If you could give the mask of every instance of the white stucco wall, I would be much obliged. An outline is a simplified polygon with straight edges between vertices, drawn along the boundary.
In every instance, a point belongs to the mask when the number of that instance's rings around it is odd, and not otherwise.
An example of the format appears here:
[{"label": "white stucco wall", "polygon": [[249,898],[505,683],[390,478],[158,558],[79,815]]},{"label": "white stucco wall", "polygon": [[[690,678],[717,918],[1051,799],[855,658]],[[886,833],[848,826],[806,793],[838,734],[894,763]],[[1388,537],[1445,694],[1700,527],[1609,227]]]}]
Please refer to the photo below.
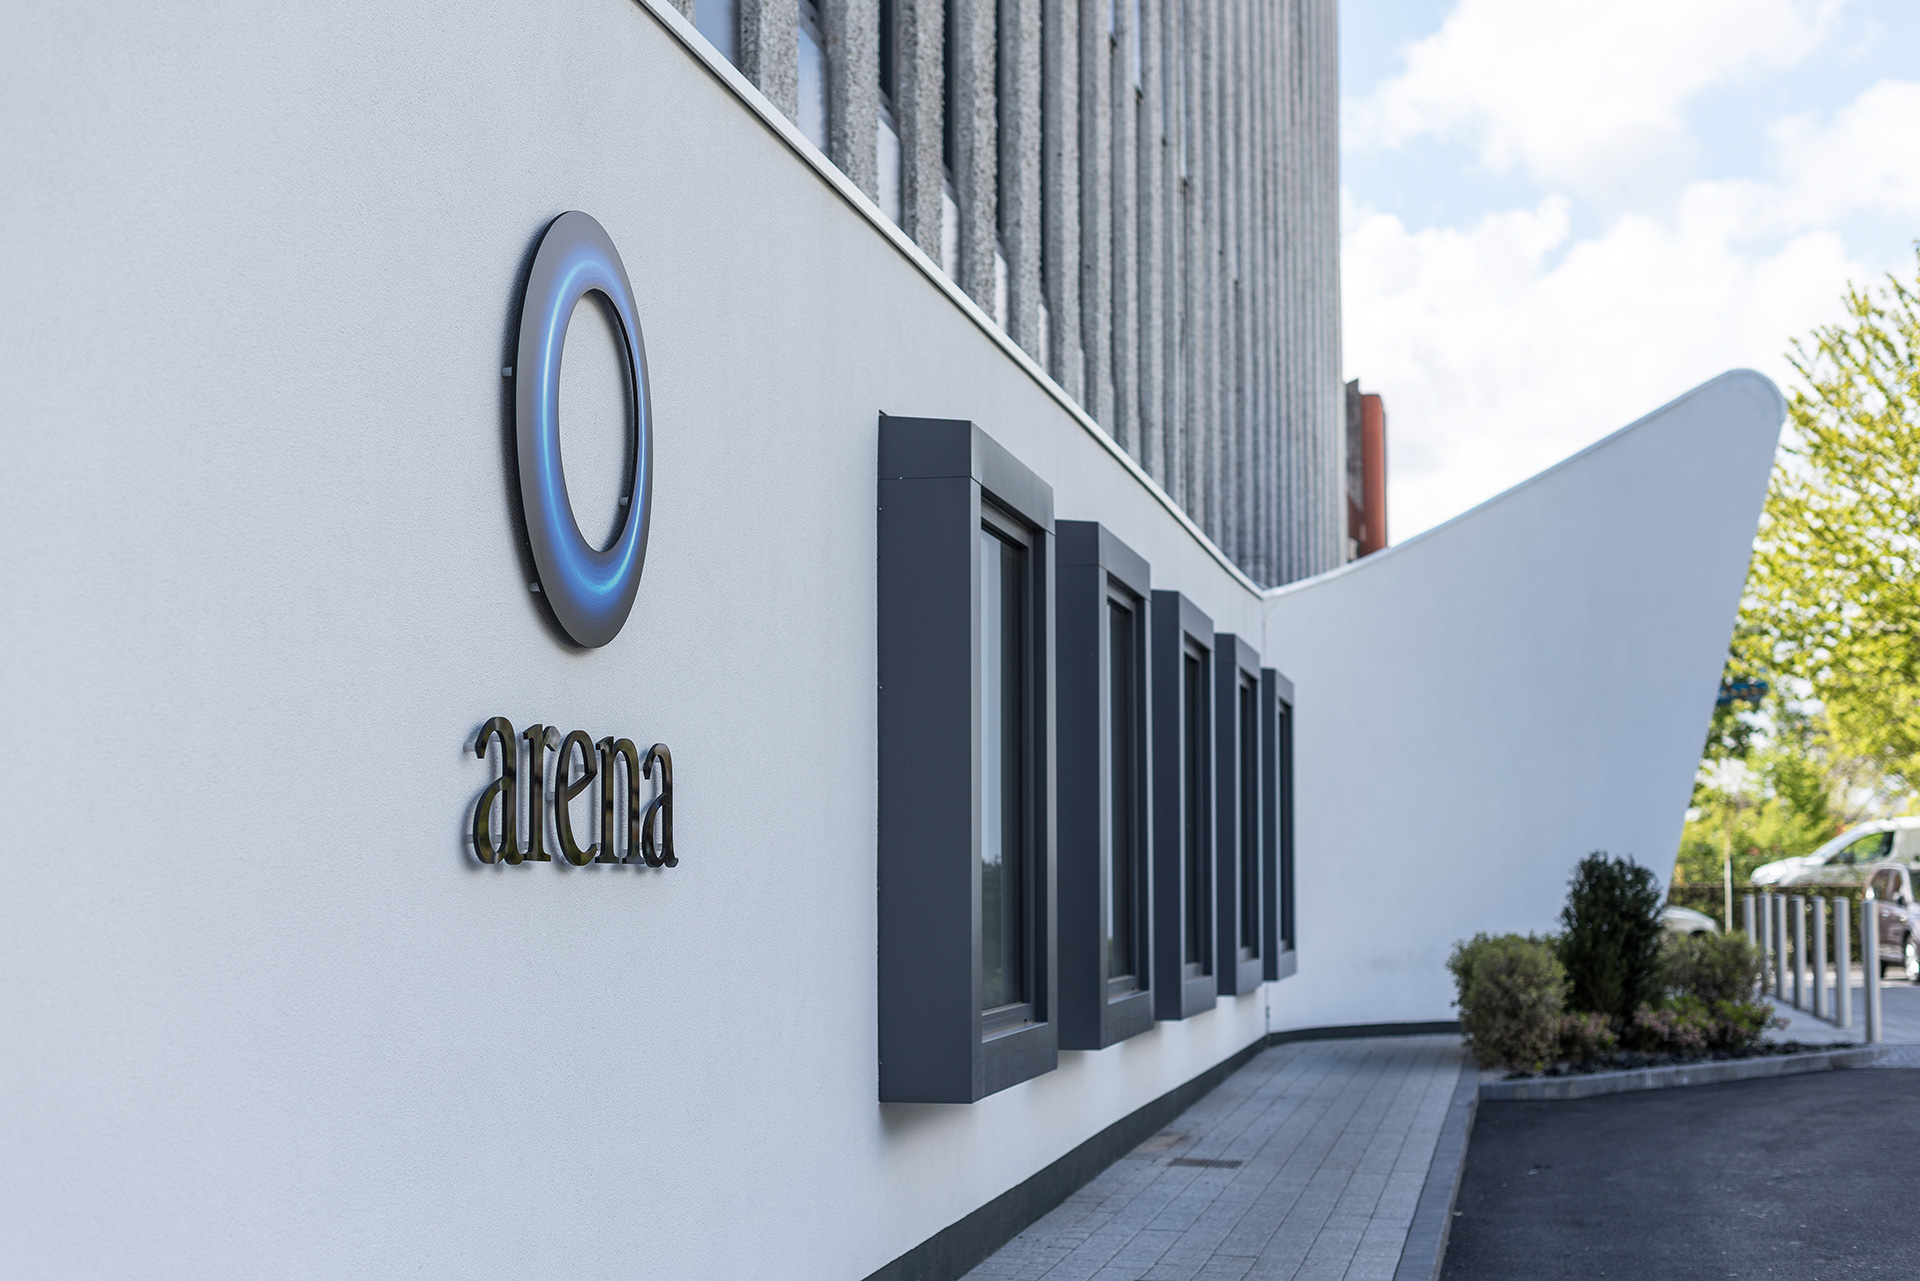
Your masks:
[{"label": "white stucco wall", "polygon": [[1279,590],[1271,600],[1264,654],[1298,683],[1297,736],[1299,975],[1273,991],[1274,1028],[1451,1018],[1452,985],[1443,965],[1452,942],[1475,933],[1552,930],[1575,862],[1594,848],[1632,857],[1669,876],[1740,597],[1785,405],[1764,376],[1728,373],[1449,523],[1338,571]]},{"label": "white stucco wall", "polygon": [[[0,1271],[22,1276],[859,1278],[1265,1031],[1261,994],[1153,1032],[970,1107],[883,1108],[875,1102],[874,526],[877,413],[973,418],[1054,485],[1061,518],[1101,518],[1226,627],[1257,634],[1262,606],[1092,435],[640,7],[622,0],[350,2],[298,11],[234,3],[78,5],[15,13],[0,49],[0,385],[5,385],[0,696],[18,746],[0,780]],[[645,326],[657,430],[652,542],[637,609],[615,643],[587,654],[557,645],[527,598],[502,462],[512,300],[537,232],[566,208],[593,212],[623,252]],[[477,867],[463,850],[468,810],[489,772],[465,750],[489,714],[672,745],[682,866],[671,872]]]}]

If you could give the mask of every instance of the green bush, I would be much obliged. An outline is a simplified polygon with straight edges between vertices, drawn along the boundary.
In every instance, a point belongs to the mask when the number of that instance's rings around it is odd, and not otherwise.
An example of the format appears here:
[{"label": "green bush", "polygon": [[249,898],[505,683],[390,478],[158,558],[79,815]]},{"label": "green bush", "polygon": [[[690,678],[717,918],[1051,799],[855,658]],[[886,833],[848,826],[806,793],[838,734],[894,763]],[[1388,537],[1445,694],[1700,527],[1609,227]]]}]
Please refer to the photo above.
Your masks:
[{"label": "green bush", "polygon": [[1642,1005],[1654,1005],[1659,995],[1658,968],[1662,938],[1661,895],[1652,872],[1627,860],[1616,860],[1597,850],[1578,864],[1561,918],[1564,927],[1556,948],[1570,983],[1570,1003],[1575,1010],[1604,1014],[1618,1024],[1627,1025]]},{"label": "green bush", "polygon": [[1463,1035],[1477,1061],[1484,1067],[1506,1065],[1534,1071],[1555,1057],[1560,1045],[1568,978],[1549,941],[1525,935],[1480,936],[1456,945],[1447,964],[1456,982]]},{"label": "green bush", "polygon": [[1714,1003],[1715,1028],[1709,1042],[1713,1049],[1743,1050],[1759,1043],[1768,1027],[1785,1027],[1785,1020],[1774,1018],[1773,1006],[1763,1002],[1749,1000],[1737,1002],[1719,1001]]},{"label": "green bush", "polygon": [[1636,1012],[1628,1031],[1627,1039],[1635,1048],[1649,1052],[1662,1052],[1685,1056],[1697,1055],[1705,1051],[1710,1041],[1713,1022],[1712,1014],[1700,997],[1682,996],[1657,1009],[1642,1005]]},{"label": "green bush", "polygon": [[1658,1007],[1641,1006],[1623,1038],[1632,1048],[1650,1053],[1665,1053],[1685,1057],[1709,1051],[1742,1051],[1756,1044],[1772,1021],[1772,1006],[1752,1001],[1707,1000],[1695,995],[1681,995]]},{"label": "green bush", "polygon": [[1752,1001],[1763,979],[1764,963],[1759,950],[1742,934],[1703,934],[1690,936],[1669,936],[1662,946],[1659,971],[1660,986],[1672,995],[1697,997],[1711,1005],[1718,1002],[1741,1003]]},{"label": "green bush", "polygon": [[1561,1016],[1559,1057],[1576,1063],[1611,1053],[1618,1047],[1618,1039],[1610,1021],[1603,1015],[1595,1013],[1568,1013]]}]

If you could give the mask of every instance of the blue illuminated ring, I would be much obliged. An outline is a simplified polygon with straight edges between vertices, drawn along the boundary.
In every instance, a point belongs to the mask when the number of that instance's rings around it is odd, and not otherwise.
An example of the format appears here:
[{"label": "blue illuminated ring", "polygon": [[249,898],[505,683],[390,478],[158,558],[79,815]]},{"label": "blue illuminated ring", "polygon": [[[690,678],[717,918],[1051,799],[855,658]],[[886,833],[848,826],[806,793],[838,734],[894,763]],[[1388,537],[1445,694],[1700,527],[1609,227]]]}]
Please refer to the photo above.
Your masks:
[{"label": "blue illuminated ring", "polygon": [[[618,634],[632,609],[644,565],[650,525],[651,463],[650,397],[643,340],[630,284],[619,255],[603,227],[588,214],[571,210],[557,217],[544,232],[531,266],[520,319],[514,391],[517,455],[523,515],[540,587],[563,631],[582,647],[604,646]],[[568,496],[558,430],[559,381],[566,333],[575,305],[589,292],[599,292],[610,304],[621,326],[633,427],[628,452],[631,470],[623,486],[624,513],[619,531],[606,550],[595,550],[581,533]]]}]

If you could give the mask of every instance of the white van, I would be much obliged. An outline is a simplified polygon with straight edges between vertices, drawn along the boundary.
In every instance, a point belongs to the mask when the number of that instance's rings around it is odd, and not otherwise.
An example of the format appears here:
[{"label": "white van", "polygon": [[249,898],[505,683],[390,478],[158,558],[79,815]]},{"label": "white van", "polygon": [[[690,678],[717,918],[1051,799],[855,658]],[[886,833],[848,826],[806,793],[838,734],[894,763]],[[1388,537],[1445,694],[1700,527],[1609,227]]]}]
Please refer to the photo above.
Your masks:
[{"label": "white van", "polygon": [[1874,864],[1891,860],[1911,867],[1920,866],[1920,815],[1870,821],[1848,829],[1812,853],[1762,865],[1753,872],[1750,883],[1759,886],[1817,885],[1822,884],[1862,885]]}]

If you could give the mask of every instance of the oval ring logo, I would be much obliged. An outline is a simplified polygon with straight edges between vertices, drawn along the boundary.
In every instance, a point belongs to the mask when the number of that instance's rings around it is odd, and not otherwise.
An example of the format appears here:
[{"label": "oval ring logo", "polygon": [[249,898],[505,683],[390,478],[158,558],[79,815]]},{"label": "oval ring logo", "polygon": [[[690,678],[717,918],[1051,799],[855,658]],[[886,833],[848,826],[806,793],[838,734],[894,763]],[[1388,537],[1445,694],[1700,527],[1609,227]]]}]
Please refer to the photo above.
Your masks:
[{"label": "oval ring logo", "polygon": [[[530,270],[520,318],[514,380],[515,427],[520,494],[526,529],[541,589],[562,629],[580,646],[604,646],[618,634],[632,609],[644,564],[650,524],[651,458],[651,412],[644,344],[629,281],[617,250],[600,224],[585,212],[569,211],[556,218],[543,233]],[[581,533],[568,496],[558,433],[559,378],[566,333],[575,305],[590,291],[606,297],[619,321],[633,414],[620,529],[605,550],[595,550]]]}]

